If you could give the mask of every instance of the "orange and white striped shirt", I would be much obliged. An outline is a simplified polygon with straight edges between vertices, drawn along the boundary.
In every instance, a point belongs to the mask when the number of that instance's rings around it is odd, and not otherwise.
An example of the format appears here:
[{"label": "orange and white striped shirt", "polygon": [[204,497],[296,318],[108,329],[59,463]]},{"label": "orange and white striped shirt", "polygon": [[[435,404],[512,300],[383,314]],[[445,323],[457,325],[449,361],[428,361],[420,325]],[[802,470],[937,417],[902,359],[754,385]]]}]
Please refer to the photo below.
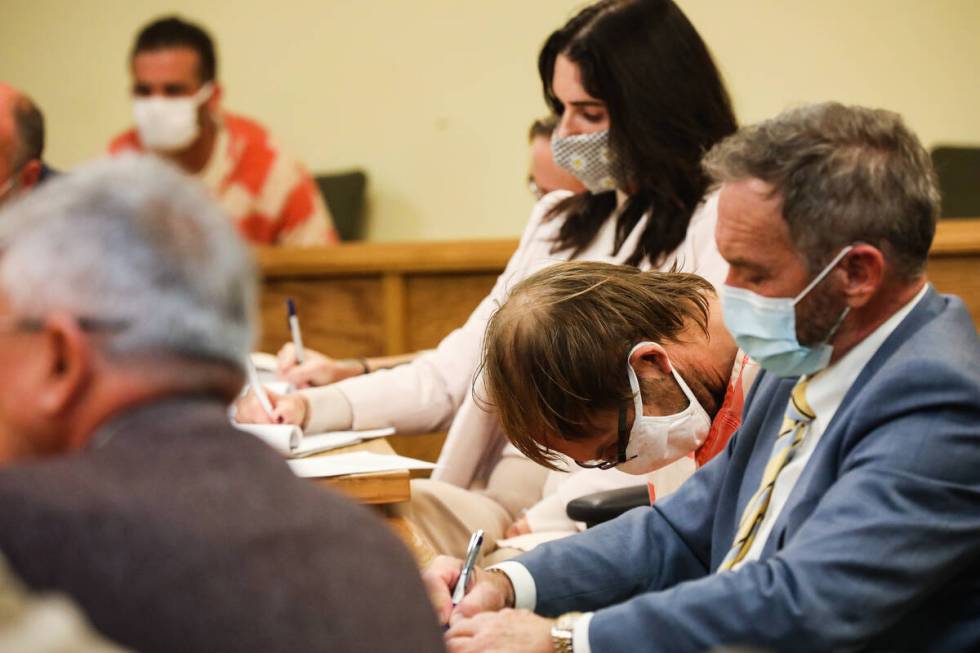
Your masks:
[{"label": "orange and white striped shirt", "polygon": [[[247,118],[223,112],[216,117],[218,131],[212,155],[203,169],[195,175],[214,195],[245,239],[256,245],[278,245],[302,247],[319,246],[337,243],[339,239],[328,210],[312,178],[302,165],[283,153],[264,127]],[[127,151],[143,151],[137,132],[133,128],[115,138],[108,147],[111,155]]]}]

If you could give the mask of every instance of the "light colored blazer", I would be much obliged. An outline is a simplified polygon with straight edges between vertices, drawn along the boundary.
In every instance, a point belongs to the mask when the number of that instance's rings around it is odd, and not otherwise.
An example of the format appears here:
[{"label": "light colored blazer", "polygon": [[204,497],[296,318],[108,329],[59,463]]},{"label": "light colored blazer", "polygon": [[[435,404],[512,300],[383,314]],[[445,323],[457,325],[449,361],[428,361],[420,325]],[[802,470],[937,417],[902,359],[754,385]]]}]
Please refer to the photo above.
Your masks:
[{"label": "light colored blazer", "polygon": [[[547,266],[570,258],[571,251],[552,253],[551,248],[562,223],[562,219],[544,220],[553,206],[570,195],[568,191],[555,191],[536,204],[517,250],[489,294],[474,311],[465,324],[445,337],[436,349],[420,356],[411,364],[346,380],[332,386],[344,393],[352,408],[354,429],[394,426],[400,433],[423,433],[450,428],[433,478],[466,487],[483,482],[499,459],[506,440],[495,413],[484,410],[472,396],[486,325],[490,317],[516,283]],[[717,286],[727,276],[727,265],[718,253],[714,240],[714,229],[717,218],[717,193],[711,193],[693,214],[685,240],[660,266],[667,270],[676,263],[680,270],[700,274]],[[623,263],[634,250],[648,220],[645,215],[637,224],[616,255],[612,255],[616,219],[608,219],[591,245],[578,255],[578,259]],[[484,388],[478,378],[475,385],[478,394]]]},{"label": "light colored blazer", "polygon": [[930,290],[873,356],[844,398],[775,523],[759,559],[734,570],[714,574],[731,545],[738,517],[759,485],[795,381],[761,373],[748,399],[742,425],[727,448],[667,499],[570,538],[540,547],[516,560],[528,568],[536,584],[536,611],[547,616],[573,610],[596,611],[588,628],[591,650],[612,653],[639,651],[700,651],[736,644],[777,651],[980,651],[980,344],[972,321],[961,300]]}]

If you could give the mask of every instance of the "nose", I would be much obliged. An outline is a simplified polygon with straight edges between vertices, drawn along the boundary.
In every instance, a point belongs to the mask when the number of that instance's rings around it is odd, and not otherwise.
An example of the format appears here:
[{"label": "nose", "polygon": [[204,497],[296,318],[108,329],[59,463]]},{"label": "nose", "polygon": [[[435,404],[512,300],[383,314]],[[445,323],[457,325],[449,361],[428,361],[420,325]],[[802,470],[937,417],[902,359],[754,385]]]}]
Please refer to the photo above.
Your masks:
[{"label": "nose", "polygon": [[558,125],[555,130],[555,133],[560,137],[575,135],[579,132],[575,129],[573,121],[571,117],[571,112],[566,109],[562,114]]}]

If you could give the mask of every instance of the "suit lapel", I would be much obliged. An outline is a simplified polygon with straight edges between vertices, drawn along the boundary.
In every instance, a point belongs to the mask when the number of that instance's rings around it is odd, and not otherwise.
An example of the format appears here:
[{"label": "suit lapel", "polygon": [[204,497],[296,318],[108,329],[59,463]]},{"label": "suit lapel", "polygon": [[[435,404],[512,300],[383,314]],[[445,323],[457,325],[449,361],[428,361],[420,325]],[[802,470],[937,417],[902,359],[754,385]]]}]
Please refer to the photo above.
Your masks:
[{"label": "suit lapel", "polygon": [[775,523],[761,554],[761,559],[766,559],[778,551],[813,511],[828,487],[837,480],[840,443],[847,424],[851,422],[850,414],[856,399],[865,385],[869,383],[900,346],[922,327],[941,313],[945,305],[945,299],[931,287],[919,303],[888,337],[864,368],[846,394],[788,498]]}]

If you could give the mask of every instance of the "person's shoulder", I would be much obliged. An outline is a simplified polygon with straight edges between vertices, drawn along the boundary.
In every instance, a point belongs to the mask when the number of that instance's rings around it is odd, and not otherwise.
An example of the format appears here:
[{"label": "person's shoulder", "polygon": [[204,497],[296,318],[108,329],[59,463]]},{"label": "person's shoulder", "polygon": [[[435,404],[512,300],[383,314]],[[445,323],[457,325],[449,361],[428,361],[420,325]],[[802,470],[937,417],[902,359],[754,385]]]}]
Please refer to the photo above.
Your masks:
[{"label": "person's shoulder", "polygon": [[116,154],[128,151],[141,151],[141,147],[138,135],[135,129],[130,129],[112,138],[107,149],[110,154]]},{"label": "person's shoulder", "polygon": [[963,301],[957,296],[940,294],[931,288],[896,328],[882,348],[894,348],[893,358],[915,360],[921,362],[932,361],[954,369],[963,368],[974,370],[980,375],[980,345],[975,324]]},{"label": "person's shoulder", "polygon": [[713,226],[717,220],[720,191],[720,187],[713,187],[708,189],[703,198],[695,208],[692,214],[690,225],[700,224],[703,222],[708,222]]},{"label": "person's shoulder", "polygon": [[221,119],[230,136],[234,140],[238,140],[250,144],[264,144],[268,142],[270,138],[269,131],[266,127],[256,120],[239,114],[226,111],[222,111]]},{"label": "person's shoulder", "polygon": [[551,241],[557,233],[566,218],[565,214],[555,212],[555,208],[562,202],[573,196],[573,192],[566,190],[554,190],[537,201],[532,210],[522,238],[522,244],[529,240],[537,238],[543,238]]},{"label": "person's shoulder", "polygon": [[980,420],[980,344],[971,318],[959,299],[930,290],[887,338],[864,368],[855,383],[854,413],[877,424],[924,415],[934,426],[947,419]]}]

